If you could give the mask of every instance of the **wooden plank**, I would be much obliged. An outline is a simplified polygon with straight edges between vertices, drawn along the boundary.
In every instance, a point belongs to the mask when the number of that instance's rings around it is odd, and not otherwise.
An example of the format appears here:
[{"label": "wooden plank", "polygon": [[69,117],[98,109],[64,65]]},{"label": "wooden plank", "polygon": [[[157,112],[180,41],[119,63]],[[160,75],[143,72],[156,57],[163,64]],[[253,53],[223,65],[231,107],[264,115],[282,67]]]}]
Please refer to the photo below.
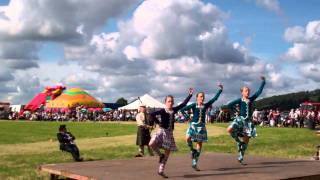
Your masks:
[{"label": "wooden plank", "polygon": [[50,165],[40,166],[39,169],[41,171],[46,172],[50,174],[64,177],[72,179],[81,180],[96,180],[95,178],[84,176],[79,174],[75,174],[71,172],[66,171],[68,170],[63,170],[55,168],[55,165],[53,164],[48,164]]},{"label": "wooden plank", "polygon": [[[306,179],[311,180],[316,179],[320,179],[320,161],[303,160],[297,160],[287,159],[269,158],[253,156],[246,156],[247,166],[243,166],[238,163],[234,154],[210,153],[201,155],[199,163],[200,172],[194,171],[191,167],[191,162],[190,155],[173,155],[169,160],[166,169],[166,174],[172,179],[185,179],[187,178],[203,180],[220,179],[266,179]],[[147,180],[160,179],[156,172],[158,168],[158,161],[157,157],[145,157],[126,160],[115,160],[93,161],[43,165],[39,168],[42,171],[74,179],[87,180],[134,180],[149,179]]]}]

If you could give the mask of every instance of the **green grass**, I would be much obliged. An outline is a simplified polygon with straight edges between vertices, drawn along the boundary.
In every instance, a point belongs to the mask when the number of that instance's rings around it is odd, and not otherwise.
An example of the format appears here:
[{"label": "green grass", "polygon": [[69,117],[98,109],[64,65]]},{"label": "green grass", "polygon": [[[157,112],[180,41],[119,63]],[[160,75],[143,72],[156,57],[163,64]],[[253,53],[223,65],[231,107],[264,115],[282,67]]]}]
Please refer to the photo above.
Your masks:
[{"label": "green grass", "polygon": [[[316,136],[314,131],[307,129],[283,128],[263,128],[257,127],[258,137],[251,139],[247,152],[248,154],[255,155],[270,157],[295,158],[309,158],[315,153],[316,147],[320,142],[320,137]],[[236,144],[232,138],[228,135],[223,135],[216,137],[210,137],[209,142],[204,144],[203,152],[210,152],[233,153],[237,153],[237,149]],[[189,149],[186,147],[184,142],[180,142],[179,145],[181,152],[189,152]],[[227,127],[227,124],[219,124],[218,127]]]},{"label": "green grass", "polygon": [[[307,129],[277,128],[257,128],[258,137],[251,140],[247,153],[253,155],[287,158],[308,158],[312,156],[315,151],[315,146],[320,143],[320,139],[314,132]],[[56,151],[35,151],[35,153],[13,155],[9,153],[5,155],[0,155],[0,179],[47,179],[49,176],[45,173],[38,173],[37,168],[40,164],[72,162],[71,154],[60,152],[57,147]],[[55,134],[60,123],[52,122],[15,122],[1,121],[0,126],[2,129],[0,133],[1,147],[10,146],[14,143],[25,143],[46,141],[51,138],[55,138]],[[66,123],[72,133],[78,138],[89,138],[94,142],[96,137],[105,137],[108,131],[108,136],[133,135],[136,133],[136,126],[132,124],[102,123]],[[96,160],[113,159],[123,159],[132,158],[137,152],[137,148],[132,141],[132,144],[122,145],[111,147],[98,147],[92,150],[81,150],[82,156],[86,159]],[[209,137],[209,142],[204,144],[203,152],[210,152],[236,153],[236,147],[234,141],[230,136],[225,134],[213,137]],[[176,155],[189,153],[187,146],[182,140],[177,140],[179,151]],[[214,126],[226,128],[228,124],[219,124]]]},{"label": "green grass", "polygon": [[[312,156],[315,152],[316,148],[315,147],[320,144],[320,137],[315,134],[315,132],[310,130],[306,128],[298,129],[300,128],[279,128],[257,127],[258,137],[251,139],[248,150],[248,154],[256,155],[272,157],[295,158],[304,158]],[[211,138],[206,148],[208,151],[221,152],[227,152],[236,153],[236,146],[231,137],[223,134],[223,136],[215,137]],[[219,124],[215,126],[228,128],[226,127],[230,124],[224,123]]]},{"label": "green grass", "polygon": [[[37,154],[18,156],[13,156],[13,155],[1,157],[1,161],[5,164],[3,166],[0,162],[0,179],[5,179],[11,177],[14,179],[45,179],[49,178],[48,173],[41,173],[36,169],[42,164],[58,163],[69,162],[73,162],[70,154],[64,152],[56,151],[58,152],[49,153]],[[105,148],[97,149],[93,151],[81,151],[81,155],[87,159],[92,160],[98,160],[132,158],[136,153],[137,147],[133,145],[129,146],[119,146],[111,148]]]},{"label": "green grass", "polygon": [[38,122],[16,121],[0,121],[0,129],[1,127],[0,136],[0,144],[30,143],[34,142],[45,141],[52,139],[56,139],[56,134],[58,130],[60,124],[66,124],[68,130],[72,132],[78,139],[82,138],[109,137],[134,134],[136,133],[136,126],[133,124],[106,123],[94,123],[90,122],[86,123],[70,122]]}]

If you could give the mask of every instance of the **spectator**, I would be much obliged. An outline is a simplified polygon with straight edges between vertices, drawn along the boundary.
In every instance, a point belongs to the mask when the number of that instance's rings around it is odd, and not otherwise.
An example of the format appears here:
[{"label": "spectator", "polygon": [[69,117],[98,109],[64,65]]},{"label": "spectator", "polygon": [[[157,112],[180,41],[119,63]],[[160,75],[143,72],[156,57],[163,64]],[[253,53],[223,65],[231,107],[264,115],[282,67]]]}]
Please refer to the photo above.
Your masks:
[{"label": "spectator", "polygon": [[317,123],[320,123],[320,108],[317,113]]},{"label": "spectator", "polygon": [[280,118],[280,113],[279,109],[275,109],[277,110],[275,111],[273,116],[274,116],[275,123],[277,127],[280,127],[281,122],[279,121],[281,121]]},{"label": "spectator", "polygon": [[256,126],[259,122],[259,111],[256,109],[255,109],[252,116],[253,120],[253,122]]},{"label": "spectator", "polygon": [[315,112],[313,111],[309,111],[308,113],[307,111],[306,119],[309,125],[309,128],[314,129],[315,123],[314,125],[315,121]]},{"label": "spectator", "polygon": [[295,114],[294,109],[291,109],[290,113],[289,114],[289,122],[292,128],[293,126],[294,128],[295,120]]},{"label": "spectator", "polygon": [[154,127],[150,126],[150,124],[149,119],[146,111],[146,107],[143,105],[141,105],[139,109],[139,112],[136,117],[136,122],[138,127],[136,143],[139,147],[139,153],[134,157],[143,157],[144,155],[144,146],[147,146],[148,150],[150,156],[153,156],[153,153],[151,149],[148,144],[151,138],[150,134],[150,130]]},{"label": "spectator", "polygon": [[70,152],[72,155],[74,160],[80,162],[78,161],[83,161],[83,158],[80,157],[80,153],[78,148],[74,142],[75,138],[71,133],[67,131],[66,126],[67,125],[60,125],[59,130],[58,134],[57,132],[57,137],[60,144],[60,150]]},{"label": "spectator", "polygon": [[263,119],[262,117],[263,122],[261,124],[262,126],[270,124],[269,123],[269,118],[268,120],[269,111],[268,110],[264,110],[263,113]]},{"label": "spectator", "polygon": [[293,126],[297,128],[298,128],[299,122],[299,120],[301,116],[300,110],[298,109],[297,108],[294,114],[294,121]]}]

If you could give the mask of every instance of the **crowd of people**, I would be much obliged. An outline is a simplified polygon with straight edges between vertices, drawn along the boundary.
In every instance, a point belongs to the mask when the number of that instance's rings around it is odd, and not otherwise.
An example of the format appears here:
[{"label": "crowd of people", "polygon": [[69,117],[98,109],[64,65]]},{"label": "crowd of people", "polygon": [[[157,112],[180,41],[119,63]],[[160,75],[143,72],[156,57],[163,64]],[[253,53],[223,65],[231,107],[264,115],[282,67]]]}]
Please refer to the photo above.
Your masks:
[{"label": "crowd of people", "polygon": [[[29,111],[25,111],[21,114],[17,112],[10,111],[8,117],[9,120],[16,120],[21,119],[35,121],[73,121],[77,122],[88,121],[134,121],[137,114],[137,110],[112,110],[105,112],[101,110],[91,111],[87,108],[82,106],[79,106],[69,111],[48,111],[40,110],[33,112]],[[291,111],[282,111],[270,109],[271,110],[260,110],[255,109],[253,113],[252,119],[255,125],[272,127],[299,127],[301,128],[307,126],[309,122],[316,124],[320,124],[320,111],[311,110],[307,111],[303,111],[299,109],[291,109]],[[233,116],[237,116],[227,111],[222,109],[210,107],[206,113],[205,119],[207,123],[211,123],[230,122]],[[178,122],[184,123],[186,120],[184,115],[179,111],[175,116],[175,120]],[[191,117],[193,116],[192,111],[187,112]],[[154,110],[152,109],[147,110],[152,112]]]},{"label": "crowd of people", "polygon": [[317,110],[302,110],[298,108],[299,109],[292,109],[288,112],[289,111],[284,111],[280,112],[278,109],[274,110],[270,109],[271,110],[266,110],[258,111],[256,108],[254,112],[253,111],[253,116],[252,118],[253,122],[257,125],[263,126],[278,127],[299,127],[301,128],[307,126],[313,126],[320,123],[320,110],[316,111]]},{"label": "crowd of people", "polygon": [[102,110],[95,110],[93,111],[88,108],[81,106],[66,111],[62,111],[56,110],[52,111],[44,110],[40,110],[40,109],[34,112],[29,111],[25,111],[21,114],[17,112],[10,111],[8,117],[9,120],[16,120],[20,119],[36,121],[75,121],[79,122],[88,121],[126,121],[135,120],[135,117],[137,113],[137,110],[111,110],[107,112],[105,112]]},{"label": "crowd of people", "polygon": [[[16,120],[20,119],[20,120],[43,121],[73,121],[77,122],[88,121],[135,121],[135,118],[138,112],[137,110],[111,110],[107,112],[100,110],[91,111],[87,108],[83,107],[81,108],[75,108],[68,111],[57,111],[59,110],[52,111],[38,110],[34,112],[29,111],[25,111],[21,114],[18,112],[10,111],[8,117],[9,120]],[[231,116],[229,112],[226,112],[220,109],[210,107],[206,115],[206,123],[227,122],[231,121]],[[183,123],[187,121],[180,111],[175,115],[175,120],[178,122]],[[148,114],[154,111],[153,107],[152,109],[147,109]],[[188,113],[192,118],[192,110]]]},{"label": "crowd of people", "polygon": [[[252,120],[254,124],[264,127],[300,127],[300,128],[308,126],[309,123],[315,124],[320,124],[320,110],[303,110],[299,109],[292,109],[289,111],[281,111],[278,109],[272,110],[274,109],[268,109],[259,111],[258,109],[255,109],[253,113]],[[237,114],[232,114],[228,111],[222,109],[214,108],[210,108],[206,114],[206,123],[218,123],[223,122],[223,123],[231,121],[232,117],[237,116]],[[176,120],[179,122],[184,122],[185,118],[180,111],[176,116]],[[192,116],[192,112],[189,112],[189,115]]]}]

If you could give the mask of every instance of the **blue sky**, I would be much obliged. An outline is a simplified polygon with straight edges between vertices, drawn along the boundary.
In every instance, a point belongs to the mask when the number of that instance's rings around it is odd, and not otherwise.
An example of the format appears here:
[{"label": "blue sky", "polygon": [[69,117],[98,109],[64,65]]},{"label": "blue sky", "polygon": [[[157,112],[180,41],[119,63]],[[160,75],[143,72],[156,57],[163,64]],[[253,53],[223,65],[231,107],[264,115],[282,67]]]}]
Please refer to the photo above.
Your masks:
[{"label": "blue sky", "polygon": [[316,0],[309,0],[305,1],[297,0],[280,0],[280,6],[283,11],[283,16],[280,16],[261,7],[257,7],[255,3],[246,2],[245,0],[209,0],[206,2],[212,2],[218,6],[218,7],[226,12],[230,12],[230,17],[225,21],[229,31],[230,38],[236,41],[243,42],[245,37],[252,37],[252,43],[250,46],[251,51],[256,54],[262,55],[269,60],[274,60],[290,46],[283,38],[283,34],[286,28],[290,26],[305,26],[309,21],[319,19],[320,17],[319,9],[320,5],[320,1]]},{"label": "blue sky", "polygon": [[7,5],[9,1],[10,0],[0,0],[0,5]]}]

